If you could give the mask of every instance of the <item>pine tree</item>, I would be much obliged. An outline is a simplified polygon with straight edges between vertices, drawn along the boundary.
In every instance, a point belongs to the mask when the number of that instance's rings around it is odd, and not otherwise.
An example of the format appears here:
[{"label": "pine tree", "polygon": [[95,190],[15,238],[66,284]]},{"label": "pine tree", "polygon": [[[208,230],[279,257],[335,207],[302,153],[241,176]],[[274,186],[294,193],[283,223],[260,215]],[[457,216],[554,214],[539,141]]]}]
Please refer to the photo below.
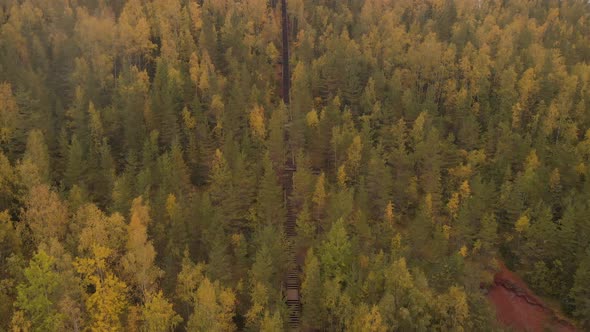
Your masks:
[{"label": "pine tree", "polygon": [[149,79],[147,71],[140,71],[136,66],[122,72],[117,81],[117,94],[115,98],[116,105],[123,110],[121,114],[122,137],[126,151],[133,153],[140,153],[144,141],[148,133],[148,129],[145,117],[151,112],[148,96],[149,88]]},{"label": "pine tree", "polygon": [[11,140],[14,138],[19,120],[19,109],[15,97],[14,97],[11,84],[3,81],[0,85],[0,142],[3,148],[1,152],[6,153],[10,151],[9,147],[13,147]]},{"label": "pine tree", "polygon": [[310,161],[302,149],[297,154],[296,159],[297,171],[293,175],[293,189],[289,198],[293,207],[298,211],[303,208],[304,205],[311,205],[310,199],[312,192],[314,183],[313,175],[310,169]]},{"label": "pine tree", "polygon": [[264,171],[258,192],[257,203],[258,201],[257,208],[259,215],[259,220],[265,224],[282,225],[285,219],[285,214],[283,192],[281,187],[278,182],[277,176],[268,153],[264,155],[263,162]]},{"label": "pine tree", "polygon": [[0,211],[9,211],[14,212],[15,216],[19,208],[19,202],[22,198],[18,176],[8,158],[0,151]]},{"label": "pine tree", "polygon": [[168,302],[161,291],[154,294],[150,294],[146,297],[146,301],[142,309],[142,313],[144,321],[144,325],[145,331],[151,332],[170,331],[174,330],[179,323],[182,322],[182,318],[174,311],[172,303]]},{"label": "pine tree", "polygon": [[175,78],[171,75],[170,66],[166,60],[160,59],[157,64],[156,75],[152,87],[151,109],[157,120],[161,135],[160,137],[162,145],[166,147],[171,146],[174,141],[178,138],[179,132],[177,102],[177,94],[180,89],[175,85]]},{"label": "pine tree", "polygon": [[440,328],[461,331],[466,329],[467,321],[469,317],[469,310],[466,293],[458,287],[453,286],[449,288],[448,293],[444,294],[438,298],[438,303],[436,304],[439,316],[437,317],[440,321]]},{"label": "pine tree", "polygon": [[332,226],[330,230],[327,234],[327,238],[322,244],[319,251],[319,256],[326,275],[340,280],[344,280],[349,275],[351,266],[352,254],[352,248],[343,219],[338,219]]},{"label": "pine tree", "polygon": [[261,332],[268,332],[279,331],[283,329],[283,321],[281,316],[279,312],[275,310],[274,314],[270,315],[269,312],[265,312],[264,317],[261,324],[260,329]]},{"label": "pine tree", "polygon": [[60,285],[59,277],[55,270],[55,259],[41,250],[31,259],[28,267],[24,269],[24,273],[25,281],[17,286],[17,298],[15,303],[16,307],[24,312],[25,319],[29,321],[31,325],[31,330],[38,331],[58,330],[62,328],[63,318],[57,311],[58,292]]},{"label": "pine tree", "polygon": [[65,172],[64,177],[64,184],[69,188],[76,184],[82,185],[85,181],[86,163],[84,152],[84,150],[77,136],[73,135],[71,139],[71,142],[68,149],[67,163]]},{"label": "pine tree", "polygon": [[478,239],[481,240],[482,248],[485,253],[492,254],[494,253],[496,247],[496,243],[498,239],[497,229],[498,227],[494,214],[485,214],[481,222],[481,227],[478,235]]},{"label": "pine tree", "polygon": [[284,135],[284,125],[286,121],[286,114],[285,107],[283,104],[272,112],[269,122],[269,133],[267,143],[267,147],[270,159],[272,160],[275,169],[280,169],[285,163],[285,158],[289,157],[291,156],[285,156]]},{"label": "pine tree", "polygon": [[112,207],[112,211],[116,211],[120,213],[125,213],[130,210],[132,200],[135,195],[135,173],[134,175],[135,162],[134,157],[130,157],[132,158],[122,174],[119,174],[116,178],[113,184],[113,189],[111,197]]},{"label": "pine tree", "polygon": [[41,183],[49,183],[51,177],[51,173],[49,153],[47,145],[46,145],[43,133],[40,130],[36,129],[30,132],[27,141],[27,147],[23,159],[23,163],[30,163],[34,166],[35,170],[27,176],[35,177],[35,172]]},{"label": "pine tree", "polygon": [[210,193],[213,204],[220,206],[225,206],[228,196],[232,189],[231,176],[230,169],[224,156],[220,150],[216,150],[212,164],[210,177],[211,183]]},{"label": "pine tree", "polygon": [[188,245],[188,231],[184,214],[182,210],[181,202],[177,202],[175,195],[170,194],[167,199],[166,204],[166,217],[167,221],[168,237],[166,245],[166,250],[167,254],[160,259],[163,261],[164,273],[166,282],[164,287],[166,290],[173,289],[173,283],[175,279],[171,277],[178,275],[182,258],[182,252]]},{"label": "pine tree", "polygon": [[301,299],[303,306],[303,324],[310,328],[321,328],[323,320],[322,295],[322,283],[320,267],[320,263],[318,259],[314,254],[313,249],[309,249],[307,253],[304,269],[304,274],[301,287]]},{"label": "pine tree", "polygon": [[204,266],[201,264],[195,265],[190,259],[188,251],[185,251],[183,257],[180,271],[176,277],[176,287],[175,294],[177,299],[179,300],[183,307],[182,315],[186,318],[188,318],[191,308],[194,304],[196,291],[201,282],[205,277],[203,274]]},{"label": "pine tree", "polygon": [[371,157],[368,163],[368,173],[366,179],[367,191],[369,198],[369,202],[368,211],[370,211],[372,217],[376,219],[382,217],[379,212],[383,211],[384,207],[388,206],[388,204],[393,204],[390,200],[390,196],[388,192],[393,184],[390,175],[391,173],[386,165],[382,156],[380,156],[377,150],[372,149],[371,153]]},{"label": "pine tree", "polygon": [[227,237],[221,225],[219,224],[211,225],[212,229],[207,236],[210,236],[208,247],[208,262],[209,266],[206,274],[213,280],[218,280],[224,282],[231,280],[231,263],[228,251],[228,242]]},{"label": "pine tree", "polygon": [[590,327],[590,323],[589,319],[590,315],[590,304],[588,303],[588,299],[590,287],[590,253],[587,252],[585,256],[581,261],[574,275],[574,284],[570,291],[570,296],[574,303],[575,308],[573,313],[580,321],[583,327]]}]

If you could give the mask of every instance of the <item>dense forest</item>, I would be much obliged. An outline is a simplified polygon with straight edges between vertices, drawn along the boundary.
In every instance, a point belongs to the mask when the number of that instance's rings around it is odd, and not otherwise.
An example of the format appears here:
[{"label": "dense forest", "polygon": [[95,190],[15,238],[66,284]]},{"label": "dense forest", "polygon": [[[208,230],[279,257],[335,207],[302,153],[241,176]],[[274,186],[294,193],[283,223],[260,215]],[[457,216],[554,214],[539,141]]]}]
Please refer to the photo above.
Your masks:
[{"label": "dense forest", "polygon": [[[485,294],[500,261],[519,273],[533,289],[582,329],[590,329],[590,16],[590,4],[584,0],[348,0],[288,0],[291,77],[290,102],[284,103],[281,94],[281,2],[273,0],[5,0],[0,2],[0,331],[279,331],[286,328],[289,314],[284,295],[284,276],[291,267],[289,245],[301,253],[301,327],[310,330],[349,331],[502,331]],[[284,166],[292,158],[297,166],[288,198],[283,188]],[[296,216],[296,239],[285,236],[286,200]]]}]

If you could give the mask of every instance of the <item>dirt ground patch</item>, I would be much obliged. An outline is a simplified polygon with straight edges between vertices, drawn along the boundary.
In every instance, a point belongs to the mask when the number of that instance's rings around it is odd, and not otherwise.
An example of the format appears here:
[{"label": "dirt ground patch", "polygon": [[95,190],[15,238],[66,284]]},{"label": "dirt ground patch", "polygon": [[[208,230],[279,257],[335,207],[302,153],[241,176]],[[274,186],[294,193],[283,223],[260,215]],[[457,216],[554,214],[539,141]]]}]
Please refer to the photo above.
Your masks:
[{"label": "dirt ground patch", "polygon": [[548,329],[552,331],[576,331],[576,328],[571,324],[558,316],[552,309],[547,307],[527,286],[525,282],[517,275],[509,270],[502,264],[500,264],[500,270],[494,277],[494,283],[487,295],[496,310],[498,321],[518,331],[544,331]]}]

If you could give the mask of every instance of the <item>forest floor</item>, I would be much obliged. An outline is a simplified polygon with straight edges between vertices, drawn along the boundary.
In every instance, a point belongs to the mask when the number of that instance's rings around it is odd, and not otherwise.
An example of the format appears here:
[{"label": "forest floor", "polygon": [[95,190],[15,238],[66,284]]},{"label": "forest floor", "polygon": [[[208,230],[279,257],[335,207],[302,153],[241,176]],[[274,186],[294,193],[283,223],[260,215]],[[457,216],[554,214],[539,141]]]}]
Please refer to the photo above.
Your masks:
[{"label": "forest floor", "polygon": [[492,303],[496,311],[497,319],[503,324],[518,331],[576,331],[575,327],[547,305],[529,289],[524,281],[512,271],[508,270],[504,264],[500,262],[500,270],[494,277],[494,283],[487,294],[488,298]]},{"label": "forest floor", "polygon": [[296,257],[296,261],[299,266],[304,266],[305,264],[305,259],[307,255],[307,252],[309,248],[306,246],[307,247],[302,247],[297,250]]}]

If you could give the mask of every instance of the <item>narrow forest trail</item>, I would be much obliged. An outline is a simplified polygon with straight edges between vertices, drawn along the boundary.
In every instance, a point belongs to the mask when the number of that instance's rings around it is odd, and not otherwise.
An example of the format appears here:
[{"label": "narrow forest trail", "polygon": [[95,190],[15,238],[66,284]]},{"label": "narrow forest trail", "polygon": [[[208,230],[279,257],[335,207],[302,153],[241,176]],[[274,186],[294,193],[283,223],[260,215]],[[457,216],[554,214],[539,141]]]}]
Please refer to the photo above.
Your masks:
[{"label": "narrow forest trail", "polygon": [[[283,186],[287,216],[285,224],[285,232],[288,242],[288,251],[289,267],[285,281],[286,297],[286,301],[289,311],[289,315],[288,324],[291,330],[299,331],[301,314],[300,289],[301,283],[299,275],[301,270],[297,261],[295,239],[296,241],[296,216],[289,198],[290,198],[293,187],[293,177],[296,167],[294,157],[294,152],[291,143],[289,132],[290,124],[292,118],[290,115],[287,120],[285,134],[286,160],[284,169],[282,182]],[[289,39],[289,25],[286,0],[281,0],[282,54],[282,75],[281,92],[284,104],[288,106],[290,101]]]}]

